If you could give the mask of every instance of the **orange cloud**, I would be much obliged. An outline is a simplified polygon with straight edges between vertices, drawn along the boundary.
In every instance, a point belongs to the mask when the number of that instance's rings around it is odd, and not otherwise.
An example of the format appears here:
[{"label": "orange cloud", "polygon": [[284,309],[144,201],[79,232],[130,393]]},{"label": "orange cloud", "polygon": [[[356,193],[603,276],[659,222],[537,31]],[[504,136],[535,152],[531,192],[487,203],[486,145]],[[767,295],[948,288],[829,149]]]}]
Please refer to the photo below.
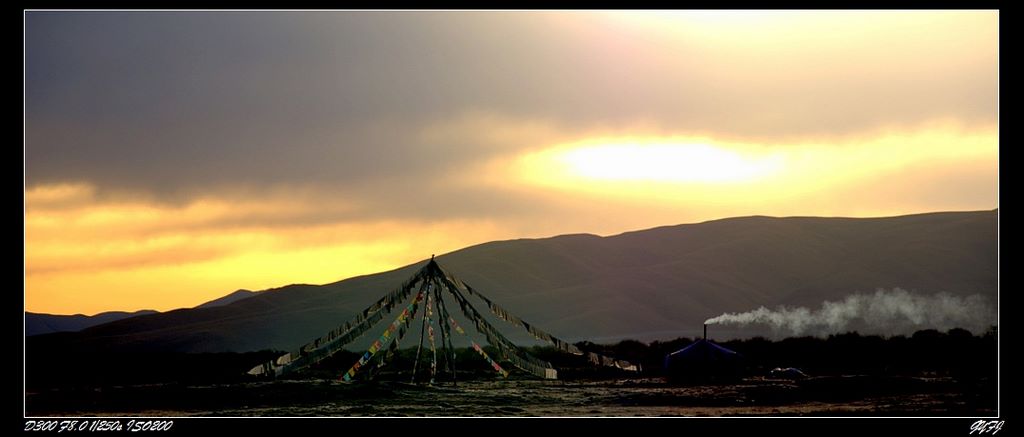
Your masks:
[{"label": "orange cloud", "polygon": [[[412,220],[308,220],[303,214],[322,213],[323,199],[306,198],[304,202],[284,196],[251,200],[210,197],[180,205],[139,202],[97,201],[83,207],[70,196],[50,195],[63,192],[90,193],[91,188],[35,187],[28,197],[26,219],[26,306],[28,311],[55,312],[96,312],[114,309],[152,308],[162,310],[195,305],[239,288],[262,289],[298,282],[325,283],[356,275],[386,270],[502,235],[501,229],[489,222],[454,219],[431,222]],[[69,207],[63,210],[56,200],[66,200]]]}]

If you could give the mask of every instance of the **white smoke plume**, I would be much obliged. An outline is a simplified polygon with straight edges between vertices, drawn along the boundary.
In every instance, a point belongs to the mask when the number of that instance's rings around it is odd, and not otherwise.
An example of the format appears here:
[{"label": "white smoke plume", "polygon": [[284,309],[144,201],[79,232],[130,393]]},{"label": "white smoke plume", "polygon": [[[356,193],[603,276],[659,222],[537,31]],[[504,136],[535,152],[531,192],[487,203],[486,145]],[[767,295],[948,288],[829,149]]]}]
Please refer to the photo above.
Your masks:
[{"label": "white smoke plume", "polygon": [[943,331],[953,328],[964,328],[978,335],[996,323],[995,311],[984,296],[976,294],[964,297],[943,293],[928,295],[912,293],[899,288],[888,291],[879,288],[874,294],[859,293],[851,295],[840,301],[825,301],[817,311],[802,307],[793,308],[781,306],[772,311],[763,306],[755,310],[742,313],[728,313],[706,320],[704,324],[734,324],[738,325],[759,324],[769,325],[775,332],[798,336],[803,335],[825,335],[857,330],[864,333],[893,335],[908,334],[920,329],[936,329]]}]

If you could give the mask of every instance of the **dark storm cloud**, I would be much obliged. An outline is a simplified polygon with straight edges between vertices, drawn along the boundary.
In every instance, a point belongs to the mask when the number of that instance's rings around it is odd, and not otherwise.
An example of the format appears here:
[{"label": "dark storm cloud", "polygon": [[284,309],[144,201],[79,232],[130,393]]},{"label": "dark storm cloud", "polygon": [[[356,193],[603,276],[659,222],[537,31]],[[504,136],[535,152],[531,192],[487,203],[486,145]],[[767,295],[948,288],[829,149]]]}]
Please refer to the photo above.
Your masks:
[{"label": "dark storm cloud", "polygon": [[[876,55],[832,50],[833,59],[814,59],[818,53],[772,57],[774,47],[759,46],[737,55],[735,43],[722,49],[699,40],[610,24],[607,16],[593,13],[375,12],[197,12],[29,12],[26,18],[26,156],[28,185],[72,181],[182,195],[226,185],[310,184],[336,187],[355,196],[378,185],[394,186],[396,193],[419,186],[423,179],[449,172],[467,171],[472,164],[527,144],[498,147],[472,136],[425,143],[419,132],[470,112],[498,114],[510,120],[543,120],[567,132],[645,121],[687,132],[758,138],[852,133],[886,124],[914,123],[942,116],[981,123],[994,121],[994,65],[987,64],[987,46],[975,60],[928,60],[943,71],[928,75],[896,66],[866,75],[864,67]],[[896,58],[917,45],[896,41],[885,59]]]}]

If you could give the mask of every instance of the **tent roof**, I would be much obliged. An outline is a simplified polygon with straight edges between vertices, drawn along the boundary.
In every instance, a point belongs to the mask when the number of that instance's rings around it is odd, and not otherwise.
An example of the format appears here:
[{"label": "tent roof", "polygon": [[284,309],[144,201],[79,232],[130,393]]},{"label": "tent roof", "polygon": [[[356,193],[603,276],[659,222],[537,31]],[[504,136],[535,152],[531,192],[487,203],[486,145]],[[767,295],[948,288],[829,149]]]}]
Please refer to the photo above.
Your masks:
[{"label": "tent roof", "polygon": [[700,353],[702,357],[706,351],[713,355],[729,357],[740,357],[739,353],[714,343],[705,339],[700,339],[688,346],[675,352],[671,353],[666,356],[666,360],[693,356]]}]

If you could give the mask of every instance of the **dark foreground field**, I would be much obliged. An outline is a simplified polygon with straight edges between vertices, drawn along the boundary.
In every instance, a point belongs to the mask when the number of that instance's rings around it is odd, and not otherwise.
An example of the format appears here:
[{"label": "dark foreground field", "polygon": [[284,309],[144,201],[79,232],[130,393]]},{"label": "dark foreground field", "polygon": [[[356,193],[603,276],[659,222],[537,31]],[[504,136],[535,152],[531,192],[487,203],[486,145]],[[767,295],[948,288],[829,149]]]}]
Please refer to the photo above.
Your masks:
[{"label": "dark foreground field", "polygon": [[425,386],[394,382],[279,381],[197,386],[165,385],[126,386],[97,389],[63,389],[26,393],[28,415],[81,416],[492,416],[765,416],[788,415],[856,416],[995,416],[995,394],[980,383],[965,384],[948,378],[841,376],[792,381],[748,378],[737,384],[717,385],[671,386],[655,378],[595,381],[481,380],[460,383],[457,388],[446,386]]},{"label": "dark foreground field", "polygon": [[[281,351],[205,354],[134,351],[95,351],[49,345],[58,335],[30,337],[27,342],[26,407],[27,415],[78,416],[165,415],[175,416],[688,416],[771,415],[878,416],[995,416],[997,394],[996,333],[994,328],[979,337],[963,330],[922,330],[909,337],[897,336],[886,338],[849,333],[822,338],[802,337],[775,341],[759,338],[722,342],[744,356],[740,382],[678,386],[665,384],[662,363],[666,354],[692,344],[692,338],[646,344],[629,340],[612,345],[577,343],[582,349],[628,360],[641,366],[641,374],[591,366],[585,357],[561,353],[554,348],[530,347],[529,352],[558,368],[560,381],[537,381],[507,363],[502,364],[513,372],[509,380],[495,380],[494,372],[473,349],[459,348],[455,360],[460,385],[421,386],[394,381],[409,381],[415,360],[415,348],[402,349],[379,372],[361,373],[359,383],[334,382],[363,353],[345,350],[305,371],[276,381],[257,381],[244,373],[253,366],[279,356]],[[774,367],[798,367],[813,377],[795,381],[765,378]],[[701,376],[703,371],[690,371],[690,376]],[[487,346],[492,357],[499,352]]]}]

